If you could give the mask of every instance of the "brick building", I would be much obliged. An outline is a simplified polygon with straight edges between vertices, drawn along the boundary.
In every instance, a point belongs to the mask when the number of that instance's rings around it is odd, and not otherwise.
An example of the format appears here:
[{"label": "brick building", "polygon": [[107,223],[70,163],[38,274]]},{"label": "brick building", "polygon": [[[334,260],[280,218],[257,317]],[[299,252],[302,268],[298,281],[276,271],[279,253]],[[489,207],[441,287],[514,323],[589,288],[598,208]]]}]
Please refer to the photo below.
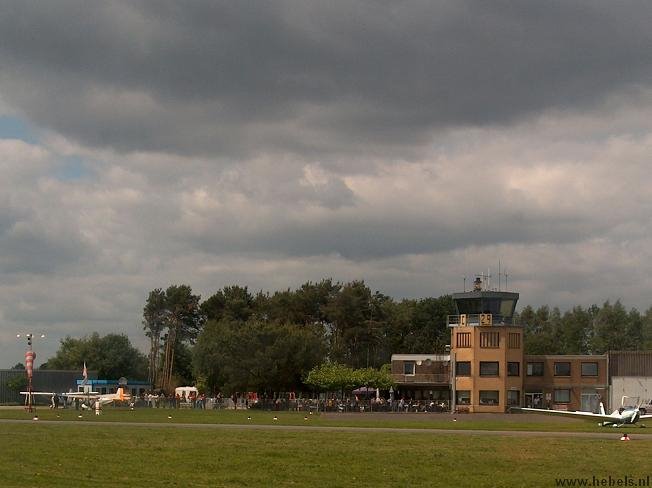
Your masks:
[{"label": "brick building", "polygon": [[453,411],[482,412],[504,412],[513,406],[521,406],[598,412],[600,400],[607,409],[620,407],[622,395],[637,396],[652,408],[652,351],[614,352],[607,355],[524,355],[523,327],[513,319],[519,293],[482,290],[482,283],[478,278],[472,291],[452,294],[457,313],[448,317],[448,325],[451,331],[450,355],[396,354],[392,356],[392,375],[397,384],[397,389],[407,398],[417,400],[433,398],[446,400]]}]

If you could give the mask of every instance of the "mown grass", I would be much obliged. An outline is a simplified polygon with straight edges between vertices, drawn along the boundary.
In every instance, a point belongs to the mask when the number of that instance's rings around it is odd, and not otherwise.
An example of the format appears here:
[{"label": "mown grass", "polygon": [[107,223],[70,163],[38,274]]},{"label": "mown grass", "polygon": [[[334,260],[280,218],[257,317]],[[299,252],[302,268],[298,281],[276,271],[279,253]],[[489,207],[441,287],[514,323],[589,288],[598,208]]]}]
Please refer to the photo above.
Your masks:
[{"label": "mown grass", "polygon": [[[204,410],[184,409],[174,410],[150,408],[138,408],[132,411],[128,409],[108,407],[103,410],[102,415],[96,416],[91,412],[81,412],[70,409],[51,410],[46,407],[36,409],[41,420],[67,420],[77,422],[87,420],[110,422],[114,421],[156,423],[161,422],[168,423],[245,424],[268,425],[272,424],[289,425],[376,427],[471,430],[495,430],[585,432],[608,432],[610,427],[598,427],[597,422],[578,419],[567,419],[518,414],[508,415],[496,415],[495,419],[491,418],[479,418],[473,415],[459,415],[454,422],[452,416],[445,414],[424,414],[405,416],[401,414],[383,415],[368,413],[355,414],[354,416],[333,414],[325,415],[320,414],[308,415],[295,412],[271,412],[255,410],[240,411],[226,410]],[[21,409],[0,409],[0,418],[15,419],[31,419],[33,415]],[[652,433],[652,429],[640,429],[635,426],[627,429],[643,434]],[[278,421],[273,420],[274,415],[278,417]],[[80,412],[83,417],[78,419]]]},{"label": "mown grass", "polygon": [[33,422],[24,424],[0,424],[0,485],[4,487],[170,486],[223,487],[312,486],[327,487],[400,487],[411,486],[536,487],[555,486],[555,478],[643,477],[651,474],[652,440],[641,440],[638,435],[630,442],[576,438],[540,438],[411,433],[307,431],[291,431],[191,429],[112,425],[45,424]]}]

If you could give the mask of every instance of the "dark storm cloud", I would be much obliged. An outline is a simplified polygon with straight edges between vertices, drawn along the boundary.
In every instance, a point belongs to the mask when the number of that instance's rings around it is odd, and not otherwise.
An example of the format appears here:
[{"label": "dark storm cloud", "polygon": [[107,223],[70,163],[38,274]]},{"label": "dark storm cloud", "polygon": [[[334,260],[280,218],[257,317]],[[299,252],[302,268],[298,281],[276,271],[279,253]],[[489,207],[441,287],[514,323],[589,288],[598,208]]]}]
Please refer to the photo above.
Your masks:
[{"label": "dark storm cloud", "polygon": [[0,59],[4,65],[0,88],[7,100],[37,125],[48,127],[85,144],[125,150],[149,150],[234,156],[277,151],[325,158],[339,152],[370,154],[373,149],[409,154],[410,146],[426,143],[434,129],[456,125],[506,123],[551,107],[574,108],[590,105],[616,90],[649,85],[652,73],[652,5],[647,2],[478,2],[457,0],[448,2],[189,2],[17,2],[4,6],[0,22]]},{"label": "dark storm cloud", "polygon": [[273,226],[258,226],[249,233],[244,232],[236,233],[223,229],[219,232],[208,232],[187,243],[188,247],[217,254],[242,253],[269,253],[284,256],[316,257],[322,255],[336,255],[353,262],[387,258],[402,255],[452,251],[461,245],[488,246],[500,244],[576,243],[605,230],[600,222],[570,216],[550,215],[533,216],[527,219],[516,216],[494,220],[488,214],[485,221],[469,225],[442,222],[435,219],[412,219],[407,217],[389,216],[366,217],[359,215],[354,219],[337,218],[330,221],[277,224]]}]

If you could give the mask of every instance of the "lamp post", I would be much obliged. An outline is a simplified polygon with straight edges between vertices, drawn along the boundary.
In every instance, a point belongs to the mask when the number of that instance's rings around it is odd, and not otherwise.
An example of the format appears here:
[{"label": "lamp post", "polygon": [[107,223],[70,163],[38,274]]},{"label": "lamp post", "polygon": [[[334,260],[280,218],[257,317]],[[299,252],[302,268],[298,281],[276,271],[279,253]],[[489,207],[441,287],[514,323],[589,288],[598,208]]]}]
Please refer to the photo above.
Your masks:
[{"label": "lamp post", "polygon": [[456,408],[456,370],[455,351],[450,345],[446,345],[445,349],[450,355],[450,362],[449,360],[450,368],[451,396],[450,407],[451,413],[454,413]]},{"label": "lamp post", "polygon": [[[33,366],[36,355],[32,348],[32,342],[35,334],[27,333],[23,335],[27,340],[27,349],[25,353],[25,367],[27,376],[28,384],[26,402],[26,410],[30,412],[34,411],[33,400],[33,389],[32,384],[33,370]],[[42,333],[39,337],[43,338],[46,336]],[[21,334],[17,334],[17,338],[21,338]]]}]

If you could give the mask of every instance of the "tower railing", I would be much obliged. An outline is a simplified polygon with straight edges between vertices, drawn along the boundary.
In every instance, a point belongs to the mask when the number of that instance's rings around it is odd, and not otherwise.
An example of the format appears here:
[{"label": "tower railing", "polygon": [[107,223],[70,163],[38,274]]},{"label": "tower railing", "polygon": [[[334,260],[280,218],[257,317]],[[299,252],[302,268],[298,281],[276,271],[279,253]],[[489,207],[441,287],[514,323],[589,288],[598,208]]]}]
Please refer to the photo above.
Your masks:
[{"label": "tower railing", "polygon": [[485,314],[471,314],[449,315],[447,317],[447,323],[448,327],[469,326],[511,326],[515,325],[514,317],[510,317],[496,314],[483,313]]}]

